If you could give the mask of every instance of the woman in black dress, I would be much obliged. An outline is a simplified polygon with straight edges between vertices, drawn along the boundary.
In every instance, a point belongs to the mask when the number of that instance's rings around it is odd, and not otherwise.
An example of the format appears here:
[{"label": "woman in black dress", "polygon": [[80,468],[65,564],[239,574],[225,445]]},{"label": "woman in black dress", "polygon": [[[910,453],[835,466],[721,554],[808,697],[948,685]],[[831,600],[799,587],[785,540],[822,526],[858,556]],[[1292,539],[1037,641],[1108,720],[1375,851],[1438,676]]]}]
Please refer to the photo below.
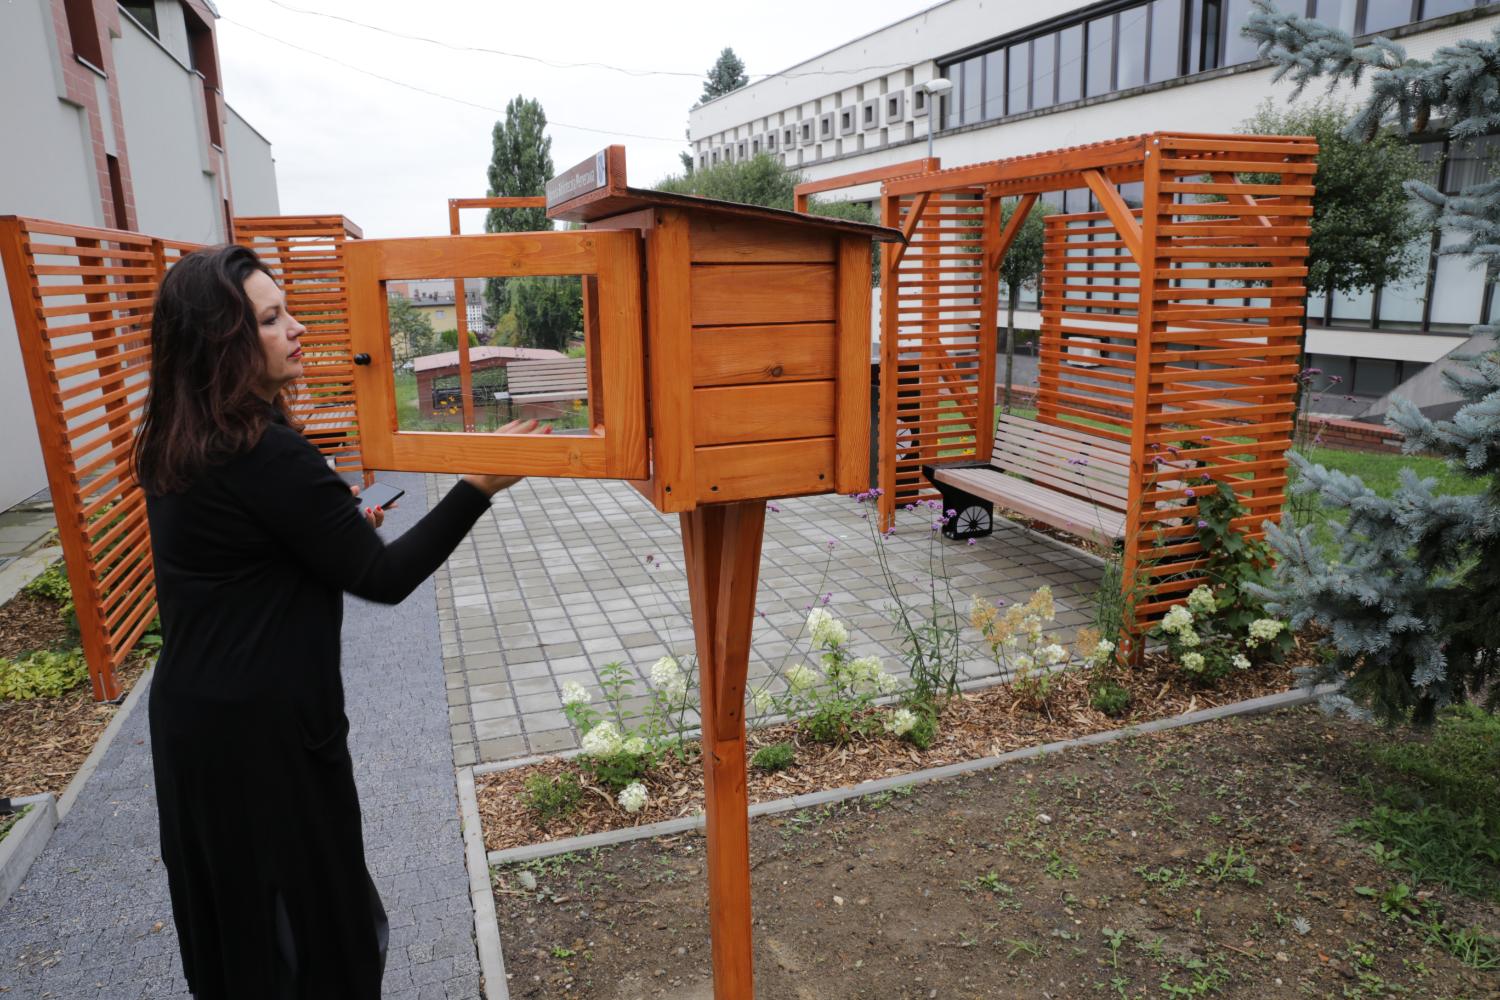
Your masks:
[{"label": "woman in black dress", "polygon": [[186,979],[197,1000],[377,999],[383,970],[386,920],[365,864],[340,673],[342,593],[391,604],[399,602],[443,562],[500,491],[517,481],[510,477],[465,476],[421,521],[388,546],[376,533],[381,513],[360,510],[349,488],[291,423],[282,391],[302,373],[299,339],[305,330],[288,311],[284,296],[252,250],[225,246],[186,256],[167,272],[153,316],[151,389],[135,450],[135,469],[146,495],[164,645],[150,684],[149,713],[162,849]]}]

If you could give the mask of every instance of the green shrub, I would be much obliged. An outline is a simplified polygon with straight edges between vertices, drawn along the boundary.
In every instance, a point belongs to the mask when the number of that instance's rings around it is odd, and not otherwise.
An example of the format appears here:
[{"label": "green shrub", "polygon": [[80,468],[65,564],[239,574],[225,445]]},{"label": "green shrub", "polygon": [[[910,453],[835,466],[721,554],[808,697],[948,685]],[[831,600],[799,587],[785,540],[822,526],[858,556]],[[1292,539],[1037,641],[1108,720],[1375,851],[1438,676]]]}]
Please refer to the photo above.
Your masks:
[{"label": "green shrub", "polygon": [[577,775],[570,770],[552,778],[542,775],[533,775],[524,781],[523,802],[528,809],[535,813],[541,825],[545,826],[555,819],[563,818],[575,810],[583,795],[583,789]]},{"label": "green shrub", "polygon": [[786,769],[794,763],[795,751],[793,744],[784,742],[769,745],[756,751],[751,760],[752,767],[768,773],[772,773]]},{"label": "green shrub", "polygon": [[1131,699],[1128,689],[1112,681],[1104,681],[1093,686],[1090,692],[1090,703],[1094,709],[1108,716],[1115,717],[1123,715],[1129,707]]},{"label": "green shrub", "polygon": [[27,595],[56,601],[71,601],[72,594],[64,563],[60,560],[51,565],[41,574],[24,586],[23,590]]},{"label": "green shrub", "polygon": [[88,677],[87,665],[81,650],[74,649],[65,652],[37,651],[17,660],[0,659],[0,699],[19,700],[58,696],[83,683]]}]

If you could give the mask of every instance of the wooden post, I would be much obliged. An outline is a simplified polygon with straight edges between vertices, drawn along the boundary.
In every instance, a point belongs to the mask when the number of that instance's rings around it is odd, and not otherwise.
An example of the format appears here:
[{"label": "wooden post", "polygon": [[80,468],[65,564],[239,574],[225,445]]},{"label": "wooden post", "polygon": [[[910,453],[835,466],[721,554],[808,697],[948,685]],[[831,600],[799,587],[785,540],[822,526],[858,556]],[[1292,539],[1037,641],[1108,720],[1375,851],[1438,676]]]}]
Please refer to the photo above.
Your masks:
[{"label": "wooden post", "polygon": [[711,938],[715,1000],[753,1000],[753,983],[748,814],[743,705],[765,514],[764,500],[701,507],[680,515],[699,663]]}]

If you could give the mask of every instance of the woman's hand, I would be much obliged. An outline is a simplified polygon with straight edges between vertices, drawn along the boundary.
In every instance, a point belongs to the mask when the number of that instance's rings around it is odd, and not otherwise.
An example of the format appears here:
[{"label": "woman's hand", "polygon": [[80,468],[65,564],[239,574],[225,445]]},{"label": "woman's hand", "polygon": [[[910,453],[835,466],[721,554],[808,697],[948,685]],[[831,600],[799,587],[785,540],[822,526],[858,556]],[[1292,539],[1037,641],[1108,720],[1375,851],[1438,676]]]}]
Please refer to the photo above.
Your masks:
[{"label": "woman's hand", "polygon": [[[468,483],[481,491],[487,496],[491,496],[514,485],[525,477],[472,474],[461,477]],[[551,425],[540,425],[536,419],[514,420],[494,432],[500,434],[551,434]]]},{"label": "woman's hand", "polygon": [[[367,521],[372,527],[377,529],[381,527],[385,518],[386,509],[394,509],[398,505],[393,502],[388,508],[370,507],[363,508],[362,512]],[[356,498],[360,495],[360,489],[358,485],[351,486],[351,491]]]}]

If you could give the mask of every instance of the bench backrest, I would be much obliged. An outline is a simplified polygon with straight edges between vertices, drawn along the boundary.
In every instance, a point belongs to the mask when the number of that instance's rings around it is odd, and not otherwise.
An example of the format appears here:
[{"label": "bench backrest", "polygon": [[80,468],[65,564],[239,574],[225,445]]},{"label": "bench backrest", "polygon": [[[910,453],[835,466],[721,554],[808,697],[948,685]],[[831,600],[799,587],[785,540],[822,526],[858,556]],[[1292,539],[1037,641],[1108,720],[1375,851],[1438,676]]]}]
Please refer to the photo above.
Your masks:
[{"label": "bench backrest", "polygon": [[1097,505],[1123,511],[1128,505],[1129,446],[1125,443],[1091,434],[1084,428],[1060,427],[1010,415],[1002,415],[997,426],[991,463],[995,467],[1021,476],[1038,484],[1085,499]]},{"label": "bench backrest", "polygon": [[587,395],[587,371],[585,358],[563,358],[544,360],[512,361],[508,366],[508,389],[513,397],[529,395],[574,392],[581,397]]}]

